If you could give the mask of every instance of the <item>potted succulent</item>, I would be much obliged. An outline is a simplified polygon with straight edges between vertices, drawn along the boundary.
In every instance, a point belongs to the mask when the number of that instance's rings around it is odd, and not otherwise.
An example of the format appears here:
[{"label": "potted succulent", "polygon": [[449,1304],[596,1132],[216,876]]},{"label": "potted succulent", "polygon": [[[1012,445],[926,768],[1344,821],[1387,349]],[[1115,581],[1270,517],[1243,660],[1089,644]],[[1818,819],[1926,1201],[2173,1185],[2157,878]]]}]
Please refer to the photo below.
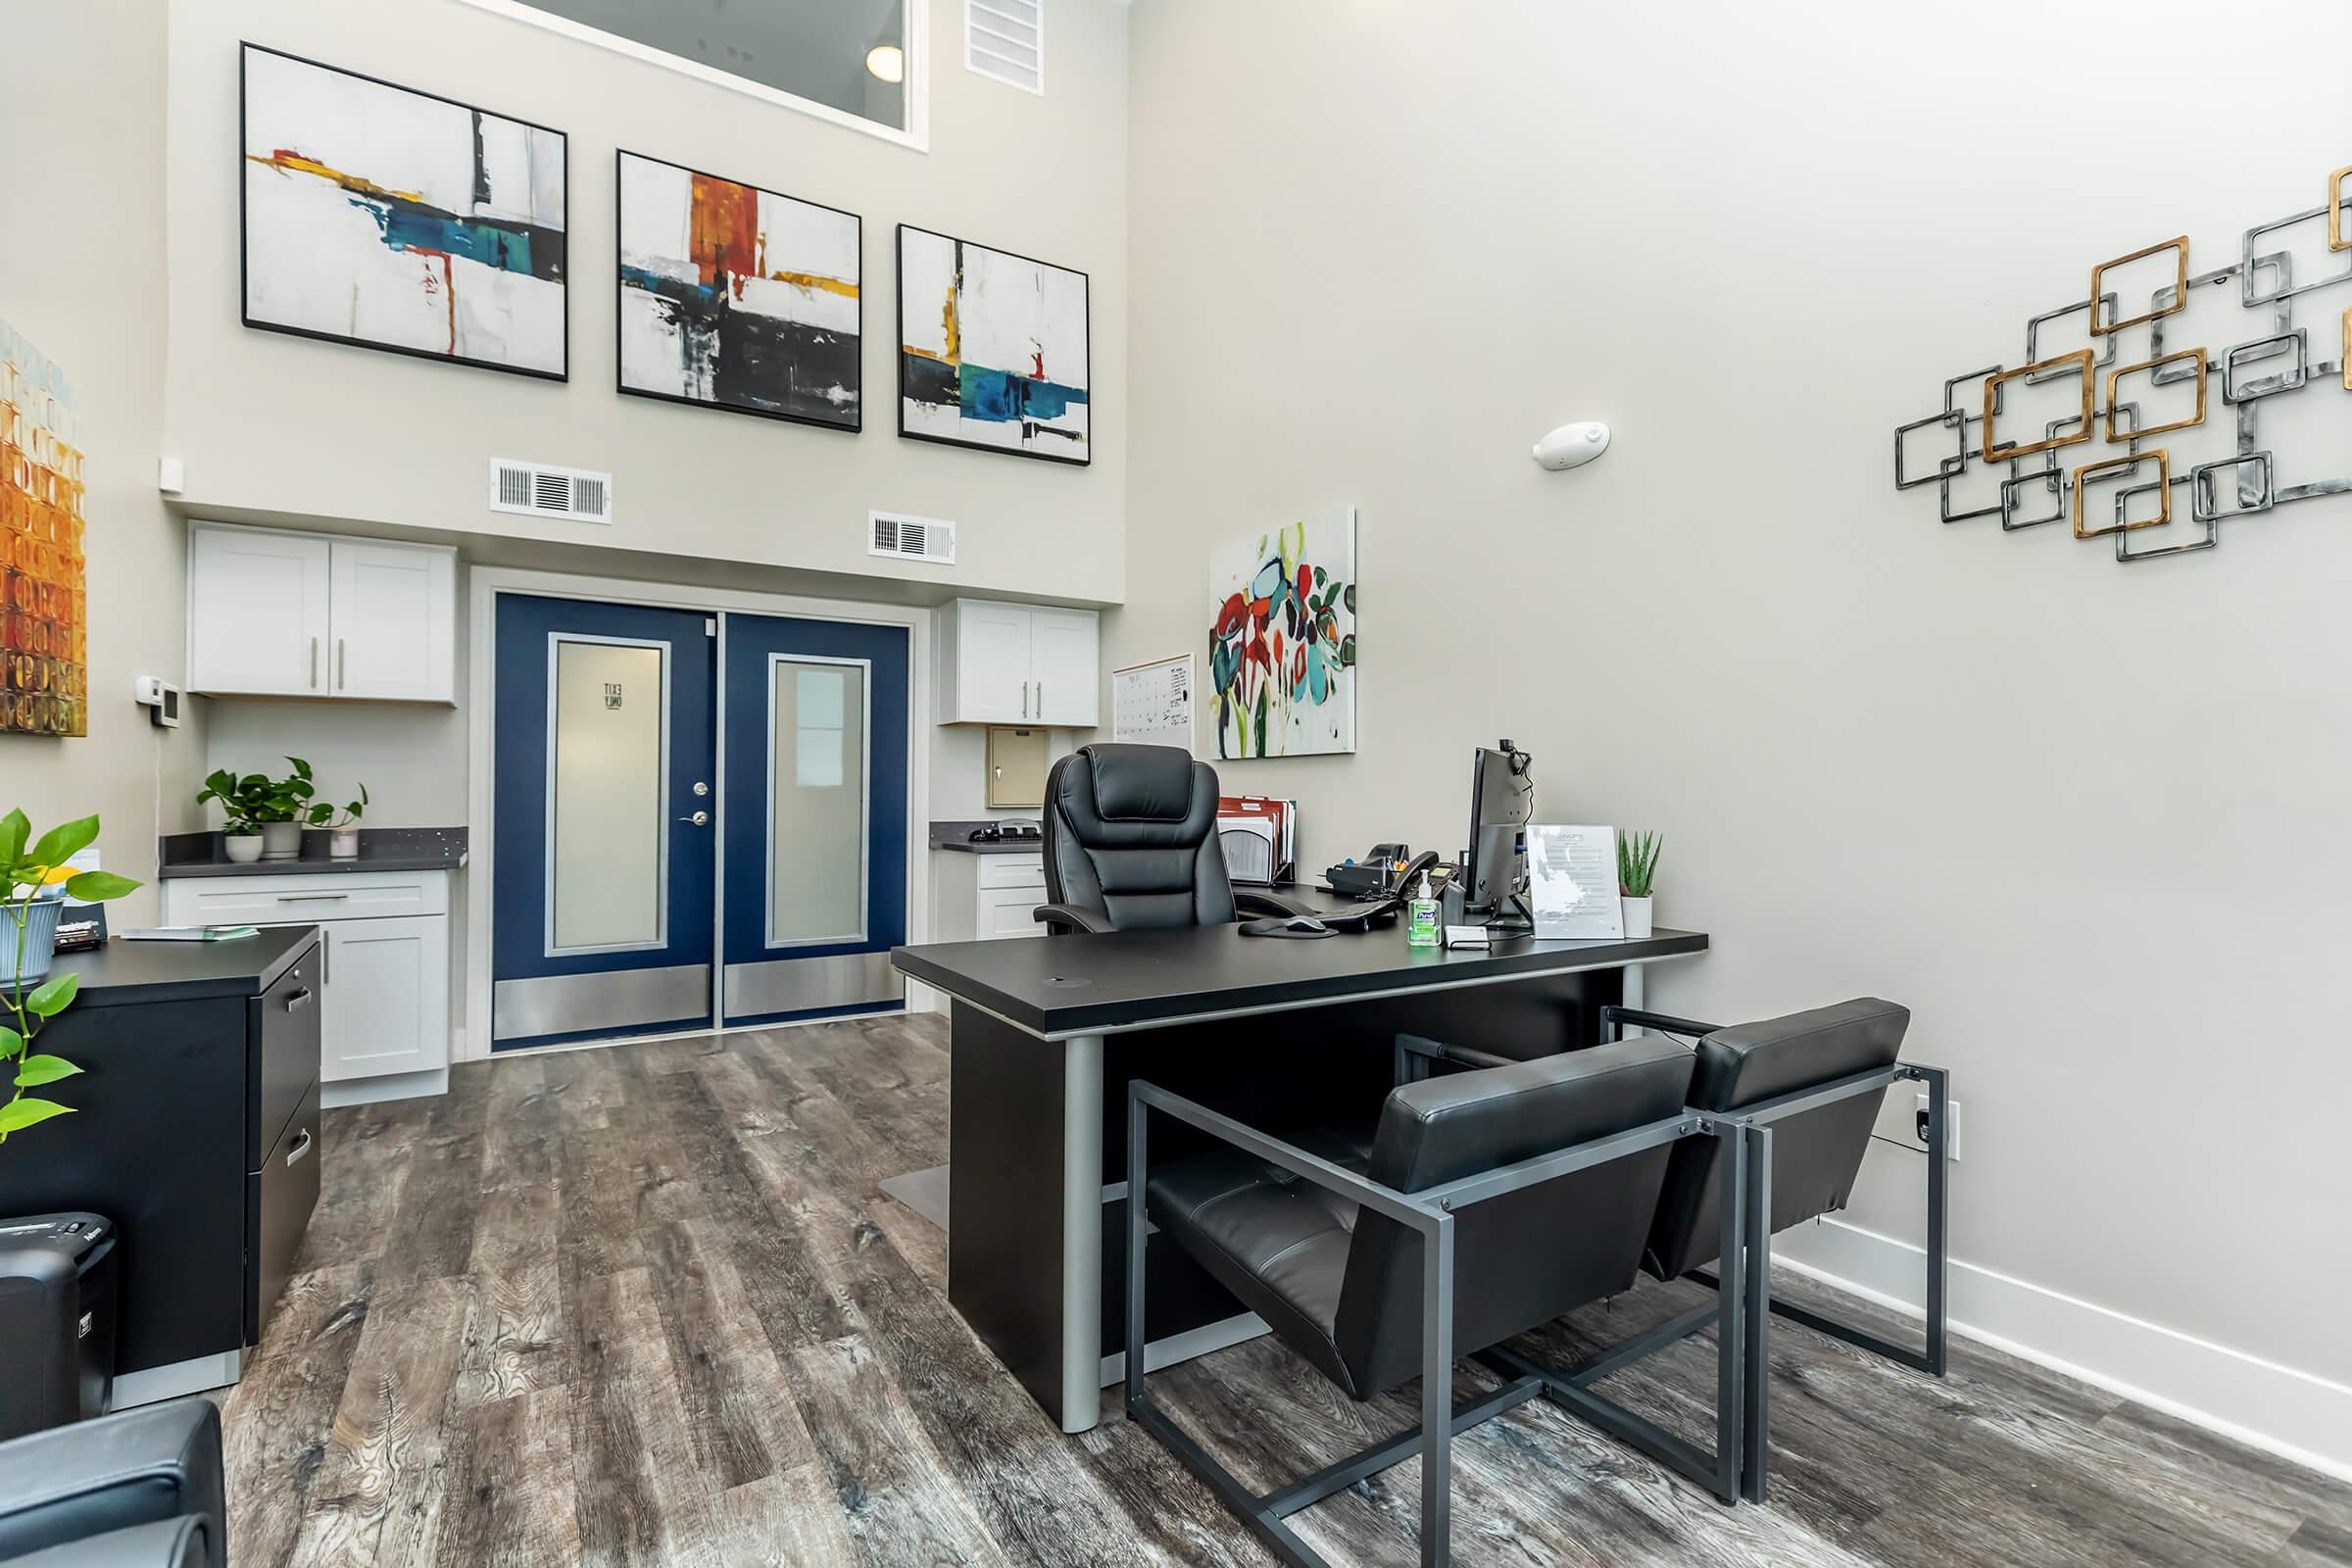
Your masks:
[{"label": "potted succulent", "polygon": [[1653,876],[1662,844],[1662,835],[1652,832],[1618,835],[1618,861],[1625,936],[1630,939],[1647,938],[1653,934]]},{"label": "potted succulent", "polygon": [[[288,757],[294,772],[279,780],[259,773],[238,775],[220,768],[208,776],[196,802],[220,801],[225,811],[224,846],[230,859],[242,862],[257,858],[272,860],[299,858],[304,821],[309,814],[315,788],[310,764],[304,760]],[[257,829],[261,838],[258,855],[238,842]]]},{"label": "potted succulent", "polygon": [[308,823],[312,830],[325,832],[329,840],[329,856],[333,858],[355,858],[359,852],[359,822],[370,801],[367,787],[363,782],[358,788],[359,798],[339,808],[326,802],[317,802],[308,808]]},{"label": "potted succulent", "polygon": [[30,843],[29,821],[20,808],[0,819],[0,889],[5,889],[5,904],[0,904],[0,1007],[6,1008],[0,1038],[0,1145],[18,1132],[74,1108],[28,1092],[79,1073],[74,1063],[33,1051],[35,1039],[44,1025],[72,1003],[79,987],[77,974],[47,978],[58,916],[67,896],[89,904],[119,898],[141,886],[137,881],[107,872],[77,870],[67,861],[98,837],[99,818],[93,815],[66,823]]}]

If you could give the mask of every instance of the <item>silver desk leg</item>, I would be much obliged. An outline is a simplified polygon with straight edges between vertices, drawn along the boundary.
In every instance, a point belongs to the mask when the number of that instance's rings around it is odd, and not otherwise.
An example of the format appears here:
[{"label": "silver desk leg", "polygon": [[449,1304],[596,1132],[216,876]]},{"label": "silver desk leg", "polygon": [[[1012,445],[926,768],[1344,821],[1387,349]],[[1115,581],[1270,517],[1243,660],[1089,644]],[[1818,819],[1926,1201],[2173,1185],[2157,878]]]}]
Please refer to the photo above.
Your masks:
[{"label": "silver desk leg", "polygon": [[1102,1352],[1101,1302],[1103,1282],[1102,1236],[1104,1048],[1102,1035],[1072,1037],[1065,1042],[1061,1272],[1063,1295],[1061,1357],[1062,1430],[1074,1434],[1094,1429],[1100,1422]]}]

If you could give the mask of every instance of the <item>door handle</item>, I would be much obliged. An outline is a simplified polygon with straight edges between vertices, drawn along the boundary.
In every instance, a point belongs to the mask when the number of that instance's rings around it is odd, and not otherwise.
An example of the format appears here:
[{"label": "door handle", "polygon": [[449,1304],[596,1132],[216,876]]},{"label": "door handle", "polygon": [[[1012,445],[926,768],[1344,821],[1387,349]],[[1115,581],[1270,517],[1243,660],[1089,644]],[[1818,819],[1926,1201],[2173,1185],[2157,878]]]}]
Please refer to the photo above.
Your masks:
[{"label": "door handle", "polygon": [[310,1129],[304,1128],[297,1136],[293,1144],[283,1156],[285,1165],[290,1168],[308,1155],[313,1146],[313,1135]]},{"label": "door handle", "polygon": [[708,810],[698,809],[690,815],[679,817],[678,821],[692,824],[698,827],[703,827],[708,825],[710,819]]},{"label": "door handle", "polygon": [[289,1013],[297,1010],[311,1002],[314,996],[312,989],[305,987],[288,994],[284,1001],[284,1007]]}]

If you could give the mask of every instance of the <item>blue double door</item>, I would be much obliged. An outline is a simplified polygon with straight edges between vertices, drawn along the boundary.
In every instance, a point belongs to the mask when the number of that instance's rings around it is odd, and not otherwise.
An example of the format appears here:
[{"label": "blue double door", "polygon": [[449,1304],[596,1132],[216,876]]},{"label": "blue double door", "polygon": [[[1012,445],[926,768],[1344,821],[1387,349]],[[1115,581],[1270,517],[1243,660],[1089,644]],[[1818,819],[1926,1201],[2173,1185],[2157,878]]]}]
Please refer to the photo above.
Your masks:
[{"label": "blue double door", "polygon": [[906,935],[910,694],[909,634],[906,627],[500,594],[495,614],[492,1046],[496,1050],[847,1015],[903,1006],[903,987],[887,956]]}]

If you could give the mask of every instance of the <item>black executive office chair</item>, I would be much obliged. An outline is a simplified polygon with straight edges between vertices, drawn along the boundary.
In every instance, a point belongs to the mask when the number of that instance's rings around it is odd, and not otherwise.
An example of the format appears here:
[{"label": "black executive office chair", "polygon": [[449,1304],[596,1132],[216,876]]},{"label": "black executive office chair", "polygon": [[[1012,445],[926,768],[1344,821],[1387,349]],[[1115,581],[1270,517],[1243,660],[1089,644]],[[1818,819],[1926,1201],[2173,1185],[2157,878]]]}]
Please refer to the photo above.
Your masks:
[{"label": "black executive office chair", "polygon": [[203,1399],[130,1409],[0,1443],[0,1562],[44,1568],[221,1568],[226,1560],[221,1431],[218,1409]]},{"label": "black executive office chair", "polygon": [[1222,924],[1249,917],[1312,913],[1312,907],[1254,890],[1236,891],[1230,883],[1215,830],[1219,787],[1214,770],[1176,748],[1120,744],[1089,745],[1055,762],[1047,781],[1043,854],[1049,903],[1035,911],[1053,935]]},{"label": "black executive office chair", "polygon": [[[1725,1115],[1747,1128],[1747,1355],[1745,1496],[1764,1500],[1768,1385],[1768,1323],[1773,1312],[1940,1378],[1946,1368],[1945,1279],[1947,1076],[1943,1069],[1902,1063],[1897,1058],[1910,1017],[1907,1007],[1879,999],[1864,998],[1757,1022],[1725,1028],[1618,1006],[1601,1009],[1602,1032],[1613,1035],[1627,1024],[1696,1036],[1690,1102],[1694,1109]],[[1771,1235],[1847,1205],[1886,1089],[1897,1081],[1925,1082],[1930,1091],[1926,1350],[1914,1350],[1772,1298],[1768,1285]],[[1722,1259],[1717,1209],[1723,1149],[1691,1143],[1675,1149],[1645,1249],[1643,1269],[1663,1280],[1690,1275],[1704,1285],[1718,1283],[1706,1269]],[[1693,1310],[1687,1333],[1705,1326],[1705,1313]]]},{"label": "black executive office chair", "polygon": [[[1686,1137],[1739,1143],[1745,1129],[1685,1108],[1692,1057],[1668,1040],[1636,1039],[1570,1054],[1440,1076],[1390,1091],[1368,1152],[1340,1130],[1281,1142],[1140,1080],[1130,1086],[1128,1188],[1149,1198],[1127,1207],[1126,1409],[1210,1486],[1236,1515],[1293,1568],[1322,1568],[1322,1562],[1284,1522],[1291,1515],[1418,1452],[1422,1459],[1422,1563],[1447,1561],[1451,1436],[1542,1395],[1734,1501],[1740,1484],[1742,1298],[1737,1288],[1718,1291],[1717,1442],[1710,1455],[1592,1393],[1584,1381],[1517,1361],[1499,1390],[1454,1407],[1452,1362],[1633,1285],[1674,1146]],[[1143,1388],[1147,1218],[1348,1396],[1362,1401],[1418,1375],[1423,1414],[1419,1428],[1265,1495],[1252,1494],[1152,1402]],[[1152,1169],[1146,1139],[1152,1111],[1189,1124],[1224,1146]],[[1722,1160],[1721,1248],[1736,1257],[1742,1249],[1744,1161]],[[1407,1037],[1398,1046],[1425,1056],[1460,1059],[1446,1048]]]}]

